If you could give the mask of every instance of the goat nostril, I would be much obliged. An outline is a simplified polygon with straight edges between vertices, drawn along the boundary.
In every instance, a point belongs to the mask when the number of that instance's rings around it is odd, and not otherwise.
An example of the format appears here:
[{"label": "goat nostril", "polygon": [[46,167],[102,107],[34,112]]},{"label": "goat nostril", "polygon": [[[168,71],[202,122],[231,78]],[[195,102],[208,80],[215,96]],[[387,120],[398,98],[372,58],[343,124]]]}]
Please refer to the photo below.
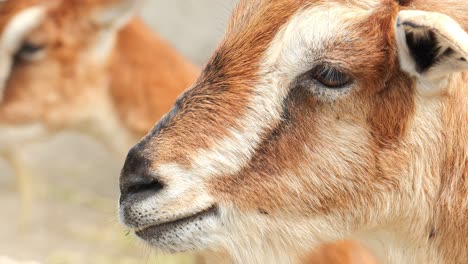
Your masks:
[{"label": "goat nostril", "polygon": [[128,154],[123,168],[120,177],[121,202],[129,199],[129,201],[141,200],[156,194],[165,187],[163,182],[159,181],[158,176],[154,171],[153,173],[150,167],[151,163],[149,159],[144,156],[141,152],[139,146],[137,145],[130,150]]},{"label": "goat nostril", "polygon": [[158,192],[163,189],[164,185],[163,187],[162,183],[156,180],[152,180],[152,181],[145,183],[139,183],[132,185],[128,187],[127,192],[129,194],[136,194],[150,191],[151,192]]},{"label": "goat nostril", "polygon": [[129,201],[136,201],[148,198],[156,194],[164,188],[164,185],[159,181],[155,179],[143,178],[137,177],[137,179],[133,179],[133,181],[129,181],[125,182],[122,186],[120,200],[121,204],[128,200]]}]

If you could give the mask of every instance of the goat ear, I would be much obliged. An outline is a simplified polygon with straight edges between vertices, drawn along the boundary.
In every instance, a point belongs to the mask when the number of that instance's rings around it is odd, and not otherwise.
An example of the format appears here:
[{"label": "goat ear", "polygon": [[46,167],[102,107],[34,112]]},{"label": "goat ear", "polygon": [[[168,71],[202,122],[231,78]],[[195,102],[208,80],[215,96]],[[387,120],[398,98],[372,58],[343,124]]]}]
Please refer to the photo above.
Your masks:
[{"label": "goat ear", "polygon": [[451,73],[464,71],[468,70],[468,35],[458,23],[450,17],[440,13],[409,10],[399,12],[396,24],[396,36],[401,68],[413,76],[415,76],[425,89],[430,91],[440,89],[441,81],[445,80]]},{"label": "goat ear", "polygon": [[92,59],[98,63],[107,62],[110,55],[114,47],[116,37],[119,30],[126,25],[137,12],[139,8],[144,2],[144,0],[103,0],[101,5],[95,8],[92,14],[92,20],[98,27],[99,33],[95,44],[92,49],[90,54]]},{"label": "goat ear", "polygon": [[126,25],[129,20],[135,15],[139,8],[144,2],[144,0],[108,0],[104,2],[103,6],[100,6],[95,14],[94,19],[98,25],[104,28],[104,29],[117,30]]}]

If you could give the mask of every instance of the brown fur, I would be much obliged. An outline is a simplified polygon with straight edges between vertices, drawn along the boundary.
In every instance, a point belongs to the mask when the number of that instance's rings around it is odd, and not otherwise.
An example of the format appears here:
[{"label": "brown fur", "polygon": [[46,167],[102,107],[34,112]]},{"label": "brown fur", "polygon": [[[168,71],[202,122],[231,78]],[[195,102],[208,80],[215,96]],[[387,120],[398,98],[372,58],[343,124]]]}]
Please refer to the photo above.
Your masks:
[{"label": "brown fur", "polygon": [[[414,205],[410,197],[421,195],[429,198],[414,208],[427,207],[434,220],[434,228],[443,230],[434,234],[443,238],[437,246],[447,263],[461,263],[466,255],[459,243],[466,246],[467,143],[466,139],[468,114],[463,107],[466,103],[466,74],[455,74],[450,83],[453,92],[441,100],[443,110],[440,116],[443,126],[443,131],[429,131],[439,142],[414,131],[424,131],[424,127],[414,127],[417,117],[417,101],[420,96],[417,92],[414,80],[400,69],[399,65],[393,28],[398,11],[405,9],[423,9],[449,14],[466,29],[468,25],[466,18],[467,7],[438,1],[404,1],[400,7],[396,1],[382,0],[369,18],[354,25],[358,29],[349,43],[335,43],[325,52],[329,59],[338,61],[350,70],[359,88],[347,96],[332,103],[324,103],[298,87],[291,90],[284,104],[283,121],[274,124],[261,135],[262,142],[251,159],[239,172],[232,175],[217,175],[205,183],[217,203],[232,205],[240,211],[253,214],[257,211],[276,219],[287,216],[308,217],[338,215],[339,223],[347,223],[338,227],[344,237],[363,226],[371,230],[377,226],[404,220],[414,221],[412,212],[402,212],[396,219],[392,213]],[[156,170],[162,163],[175,162],[189,170],[191,158],[201,149],[212,148],[215,141],[228,135],[228,129],[239,129],[236,121],[246,113],[249,100],[262,75],[260,64],[267,48],[282,26],[301,10],[322,3],[322,1],[294,1],[290,0],[262,1],[242,1],[236,11],[226,37],[193,88],[185,93],[178,103],[175,112],[137,146],[142,156],[150,161],[151,165],[141,169]],[[433,163],[424,175],[423,184],[419,184],[408,170],[420,170],[417,158],[428,151]],[[356,129],[359,136],[350,137],[338,127]],[[301,192],[285,184],[292,179],[301,188]],[[364,1],[335,1],[360,6]],[[159,175],[158,181],[171,180],[171,175]],[[434,185],[439,190],[437,194],[431,192]],[[426,237],[433,236],[429,226]],[[343,145],[347,151],[338,152]]]},{"label": "brown fur", "polygon": [[[257,213],[281,218],[286,216],[307,217],[338,215],[337,227],[345,236],[362,226],[372,228],[406,219],[411,222],[414,216],[403,211],[397,218],[391,214],[392,210],[402,210],[413,204],[406,200],[414,193],[436,198],[436,204],[421,202],[420,207],[433,209],[434,228],[444,227],[444,240],[437,246],[447,263],[455,263],[464,259],[463,252],[454,253],[449,247],[457,248],[456,241],[464,240],[466,225],[467,161],[466,122],[468,114],[459,107],[466,104],[466,75],[456,75],[450,84],[456,92],[442,100],[445,107],[440,116],[445,126],[443,131],[432,131],[441,141],[432,142],[416,132],[425,129],[415,127],[418,96],[414,80],[400,70],[393,27],[397,13],[403,9],[420,9],[442,12],[450,15],[466,29],[468,25],[466,18],[466,5],[433,1],[399,1],[382,0],[368,19],[356,22],[351,41],[332,43],[324,53],[330,61],[338,61],[348,69],[360,89],[356,89],[349,95],[332,103],[326,103],[315,98],[299,87],[292,88],[284,102],[283,119],[278,123],[274,123],[260,135],[261,143],[248,163],[233,175],[218,175],[205,182],[209,192],[219,204],[233,205],[236,209],[253,215]],[[218,140],[228,135],[229,129],[240,129],[236,121],[248,111],[247,106],[254,87],[258,85],[264,73],[260,71],[266,50],[283,25],[301,10],[325,3],[324,1],[295,1],[289,0],[267,1],[241,1],[233,17],[227,36],[213,56],[194,87],[181,98],[172,114],[136,147],[142,156],[150,162],[150,166],[139,169],[156,170],[162,163],[175,162],[187,169],[200,149],[208,149]],[[442,155],[432,158],[433,168],[422,168],[429,174],[420,185],[408,170],[419,170],[416,159],[421,151],[433,151]],[[368,3],[374,4],[379,1],[333,1],[344,5],[362,8]],[[349,139],[340,127],[359,130],[359,137]],[[292,180],[303,189],[301,193],[285,183]],[[338,246],[353,251],[354,244],[345,243]],[[390,209],[382,209],[390,199],[396,205]],[[161,182],[171,179],[171,175],[158,175]],[[341,146],[336,141],[345,144],[346,151],[336,152]],[[433,237],[431,228],[427,227],[427,237]],[[439,189],[438,194],[431,193],[435,185]]]}]

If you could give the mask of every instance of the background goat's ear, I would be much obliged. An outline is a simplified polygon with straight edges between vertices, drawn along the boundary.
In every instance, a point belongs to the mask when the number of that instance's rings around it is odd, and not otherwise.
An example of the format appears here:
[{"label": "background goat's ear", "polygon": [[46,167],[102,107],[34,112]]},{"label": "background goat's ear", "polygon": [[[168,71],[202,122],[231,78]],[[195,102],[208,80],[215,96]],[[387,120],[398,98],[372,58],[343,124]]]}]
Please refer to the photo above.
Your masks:
[{"label": "background goat's ear", "polygon": [[95,7],[92,13],[92,20],[98,27],[99,33],[95,44],[92,49],[90,54],[92,59],[99,63],[107,62],[114,47],[116,37],[120,29],[124,27],[137,13],[144,2],[144,0],[106,0],[101,1],[100,5]]},{"label": "background goat's ear", "polygon": [[468,35],[458,23],[450,17],[441,13],[418,11],[405,11],[399,12],[396,24],[396,34],[399,57],[402,69],[418,79],[423,85],[425,89],[430,90],[437,89],[441,82],[451,73],[464,71],[468,70]]},{"label": "background goat's ear", "polygon": [[106,29],[117,30],[126,25],[129,20],[134,16],[145,1],[143,0],[110,0],[104,1],[103,5],[98,7],[98,9],[94,16],[96,23]]}]

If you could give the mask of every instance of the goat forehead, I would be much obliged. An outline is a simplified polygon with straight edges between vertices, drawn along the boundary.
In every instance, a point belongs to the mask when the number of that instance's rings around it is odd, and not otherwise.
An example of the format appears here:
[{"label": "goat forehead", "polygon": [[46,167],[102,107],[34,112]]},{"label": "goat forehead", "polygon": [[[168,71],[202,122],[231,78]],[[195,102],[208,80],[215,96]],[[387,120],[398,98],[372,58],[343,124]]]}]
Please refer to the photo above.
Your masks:
[{"label": "goat forehead", "polygon": [[[225,85],[223,86],[251,87],[258,82],[266,63],[271,65],[280,57],[291,66],[298,65],[302,62],[303,66],[311,63],[303,59],[318,59],[319,55],[326,56],[326,51],[331,51],[335,61],[348,56],[347,60],[352,61],[348,55],[363,53],[362,47],[356,48],[356,52],[352,52],[350,46],[343,43],[358,40],[360,45],[365,34],[359,25],[364,25],[364,21],[375,13],[371,9],[356,5],[342,3],[338,1],[315,1],[313,5],[305,1],[273,1],[266,3],[262,1],[255,1],[251,3],[240,3],[240,11],[235,12],[231,26],[225,39],[204,70],[198,86],[210,89],[215,86]],[[297,74],[299,69],[292,69],[283,66],[284,71],[289,71],[290,75]],[[348,53],[339,55],[340,47]],[[198,94],[203,93],[206,89],[200,89]],[[367,31],[376,31],[371,29]]]},{"label": "goat forehead", "polygon": [[353,55],[349,53],[360,53],[360,50],[354,52],[348,48],[345,49],[347,54],[340,55],[339,53],[345,53],[343,46],[351,47],[357,44],[356,41],[363,35],[358,26],[363,20],[371,14],[361,9],[346,7],[335,4],[325,4],[318,6],[308,8],[295,15],[277,36],[270,46],[266,59],[271,64],[280,64],[283,71],[287,71],[292,78],[305,71],[313,65],[313,61],[326,60],[338,61],[343,64],[347,63],[343,57]]},{"label": "goat forehead", "polygon": [[305,7],[317,5],[330,4],[335,4],[358,7],[364,9],[370,9],[392,2],[398,3],[398,0],[274,0],[270,1],[260,0],[241,0],[234,12],[234,14],[230,24],[230,29],[234,28],[245,23],[259,18],[260,10],[265,12],[268,11],[269,19],[269,23],[276,23],[275,19],[283,14],[276,12],[270,12],[275,10],[278,11],[280,10],[284,12],[295,11]]},{"label": "goat forehead", "polygon": [[[201,79],[209,83],[218,83],[228,79],[233,83],[238,82],[255,81],[261,62],[269,54],[265,53],[279,32],[299,16],[301,17],[302,25],[297,23],[293,26],[308,27],[310,31],[317,31],[310,36],[320,37],[318,30],[326,32],[328,36],[334,33],[332,27],[327,27],[326,23],[333,24],[339,19],[340,21],[344,11],[350,14],[349,10],[360,11],[368,10],[362,2],[377,2],[375,1],[357,1],[352,5],[353,1],[301,1],[297,0],[267,1],[241,1],[232,18],[226,37],[208,64],[204,71]],[[323,34],[322,39],[327,35]],[[308,16],[304,15],[308,11]],[[352,15],[349,19],[353,19]]]}]

